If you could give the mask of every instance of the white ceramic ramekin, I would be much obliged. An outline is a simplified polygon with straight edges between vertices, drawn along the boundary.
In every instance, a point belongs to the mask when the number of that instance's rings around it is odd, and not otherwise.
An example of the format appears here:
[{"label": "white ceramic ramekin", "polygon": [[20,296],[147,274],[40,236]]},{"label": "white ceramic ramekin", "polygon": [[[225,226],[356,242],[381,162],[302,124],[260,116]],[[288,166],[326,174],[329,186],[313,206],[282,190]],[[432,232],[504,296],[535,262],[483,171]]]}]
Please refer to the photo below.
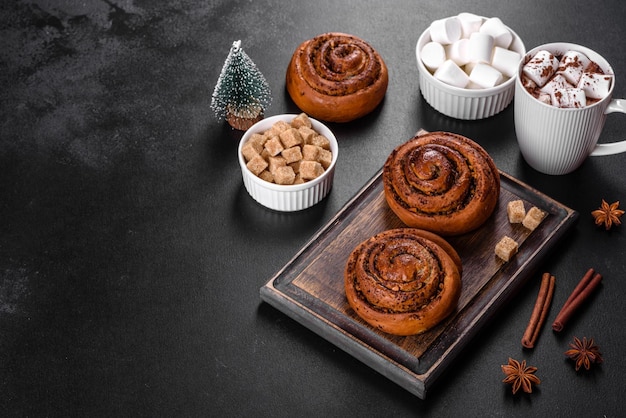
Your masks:
[{"label": "white ceramic ramekin", "polygon": [[280,185],[263,180],[254,174],[247,168],[242,152],[242,147],[253,133],[262,133],[268,130],[276,121],[283,121],[290,123],[298,114],[283,114],[265,118],[252,126],[245,132],[238,146],[238,158],[242,173],[245,188],[252,198],[262,205],[273,210],[286,212],[303,210],[316,204],[326,197],[332,187],[335,167],[338,155],[338,144],[335,136],[329,128],[317,120],[310,118],[314,130],[327,138],[330,142],[330,150],[332,154],[332,160],[330,165],[321,176],[302,184],[292,185]]},{"label": "white ceramic ramekin", "polygon": [[[515,77],[511,78],[497,86],[485,89],[466,89],[453,86],[436,79],[425,66],[420,56],[420,52],[423,46],[431,40],[429,29],[426,29],[419,38],[416,47],[416,54],[420,89],[425,101],[441,113],[450,117],[466,120],[474,120],[488,118],[504,110],[511,102],[514,96],[515,88]],[[510,48],[523,56],[525,55],[525,47],[520,37],[509,28],[514,37]]]}]

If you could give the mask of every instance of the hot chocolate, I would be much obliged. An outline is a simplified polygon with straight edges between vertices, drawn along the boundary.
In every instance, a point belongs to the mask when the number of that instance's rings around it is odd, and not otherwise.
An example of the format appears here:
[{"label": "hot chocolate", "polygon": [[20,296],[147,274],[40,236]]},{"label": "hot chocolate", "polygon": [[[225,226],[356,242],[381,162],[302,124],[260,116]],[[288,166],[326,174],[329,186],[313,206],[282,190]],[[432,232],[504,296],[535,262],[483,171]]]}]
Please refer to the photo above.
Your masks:
[{"label": "hot chocolate", "polygon": [[570,50],[559,56],[545,50],[540,50],[522,66],[521,81],[523,85],[529,93],[540,101],[553,106],[563,108],[581,108],[592,104],[602,99],[608,95],[613,81],[613,75],[604,73],[598,64],[591,60],[584,54],[578,51]]}]

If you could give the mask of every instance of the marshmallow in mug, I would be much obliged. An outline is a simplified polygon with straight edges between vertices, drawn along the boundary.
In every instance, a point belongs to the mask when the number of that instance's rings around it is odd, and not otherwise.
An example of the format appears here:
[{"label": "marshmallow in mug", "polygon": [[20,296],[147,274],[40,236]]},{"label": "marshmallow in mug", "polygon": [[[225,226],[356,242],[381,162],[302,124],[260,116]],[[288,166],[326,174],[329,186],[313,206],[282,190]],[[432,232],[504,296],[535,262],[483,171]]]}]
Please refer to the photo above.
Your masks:
[{"label": "marshmallow in mug", "polygon": [[578,84],[585,69],[591,62],[587,56],[577,51],[568,51],[563,56],[559,62],[557,73],[562,74],[571,84],[576,85]]},{"label": "marshmallow in mug", "polygon": [[612,75],[584,72],[582,75],[578,84],[578,88],[582,89],[587,97],[593,99],[602,99],[607,96],[610,90],[613,77]]},{"label": "marshmallow in mug", "polygon": [[595,65],[588,57],[578,51],[567,51],[560,60],[548,51],[540,50],[522,67],[522,83],[529,90],[536,91],[534,96],[544,103],[563,108],[578,108],[587,106],[590,98],[593,102],[608,96],[614,76],[594,71]]},{"label": "marshmallow in mug", "polygon": [[[422,62],[437,79],[460,88],[486,88],[493,87],[516,75],[518,64],[521,56],[518,52],[508,49],[512,43],[513,34],[502,22],[499,18],[492,18],[486,19],[471,13],[463,12],[456,16],[437,20],[430,24],[429,30],[431,41],[425,44],[420,52]],[[482,64],[478,71],[474,71],[478,63]],[[463,71],[468,77],[463,77],[459,71]],[[445,55],[442,59],[442,47]],[[445,68],[439,69],[445,64]]]},{"label": "marshmallow in mug", "polygon": [[560,90],[573,87],[564,76],[560,74],[556,74],[542,87],[540,88],[540,92],[547,94],[552,97],[556,92],[558,90]]},{"label": "marshmallow in mug", "polygon": [[557,72],[540,90],[541,94],[546,95],[550,98],[548,100],[545,96],[541,99],[544,103],[551,104],[558,107],[569,108],[576,108],[586,106],[586,97],[584,92],[582,89],[576,88],[561,74]]},{"label": "marshmallow in mug", "polygon": [[530,61],[525,64],[522,71],[525,76],[532,81],[539,87],[543,87],[558,69],[558,61],[556,57],[548,51],[542,50],[536,53],[534,57],[532,57]]},{"label": "marshmallow in mug", "polygon": [[582,89],[576,88],[566,88],[562,89],[557,89],[552,96],[552,102],[555,106],[563,108],[581,108],[586,106],[586,98],[585,93]]}]

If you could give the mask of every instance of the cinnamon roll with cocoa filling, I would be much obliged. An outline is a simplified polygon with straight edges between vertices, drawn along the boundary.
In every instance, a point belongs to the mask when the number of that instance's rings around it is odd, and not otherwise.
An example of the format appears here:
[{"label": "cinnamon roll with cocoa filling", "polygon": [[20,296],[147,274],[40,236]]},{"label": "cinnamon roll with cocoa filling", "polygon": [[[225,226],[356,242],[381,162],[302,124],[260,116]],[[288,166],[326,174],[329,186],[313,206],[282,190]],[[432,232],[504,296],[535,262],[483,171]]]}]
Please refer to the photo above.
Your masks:
[{"label": "cinnamon roll with cocoa filling", "polygon": [[346,264],[344,274],[344,284],[348,303],[358,316],[374,327],[384,332],[397,335],[411,335],[423,333],[438,324],[454,311],[457,305],[461,290],[461,260],[453,247],[442,238],[430,232],[411,228],[400,228],[382,232],[361,243],[351,252]]},{"label": "cinnamon roll with cocoa filling", "polygon": [[383,184],[386,201],[395,214],[408,226],[424,229],[446,236],[462,234],[474,230],[483,224],[493,212],[497,204],[500,191],[500,176],[493,160],[483,148],[473,141],[461,135],[444,132],[433,132],[415,137],[392,151],[383,168]]},{"label": "cinnamon roll with cocoa filling", "polygon": [[383,99],[388,85],[388,70],[380,55],[365,41],[355,36],[342,33],[324,33],[300,44],[293,54],[286,73],[286,87],[293,101],[303,111],[316,119],[332,122],[347,122],[361,117],[373,111]]}]

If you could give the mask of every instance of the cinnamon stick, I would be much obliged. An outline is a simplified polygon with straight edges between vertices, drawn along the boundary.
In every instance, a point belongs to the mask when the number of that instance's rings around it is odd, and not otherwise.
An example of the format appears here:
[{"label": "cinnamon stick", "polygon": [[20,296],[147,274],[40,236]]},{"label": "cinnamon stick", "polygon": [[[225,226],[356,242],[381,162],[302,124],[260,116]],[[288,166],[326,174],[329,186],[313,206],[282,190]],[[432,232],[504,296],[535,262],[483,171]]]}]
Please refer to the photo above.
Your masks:
[{"label": "cinnamon stick", "polygon": [[541,329],[547,316],[548,311],[550,307],[554,291],[555,281],[555,277],[549,273],[544,273],[542,276],[541,286],[527,327],[521,341],[524,348],[533,348],[538,338]]},{"label": "cinnamon stick", "polygon": [[561,309],[552,325],[554,331],[559,332],[564,328],[567,322],[572,315],[580,306],[592,293],[602,280],[602,276],[591,268],[586,273],[578,284]]}]

